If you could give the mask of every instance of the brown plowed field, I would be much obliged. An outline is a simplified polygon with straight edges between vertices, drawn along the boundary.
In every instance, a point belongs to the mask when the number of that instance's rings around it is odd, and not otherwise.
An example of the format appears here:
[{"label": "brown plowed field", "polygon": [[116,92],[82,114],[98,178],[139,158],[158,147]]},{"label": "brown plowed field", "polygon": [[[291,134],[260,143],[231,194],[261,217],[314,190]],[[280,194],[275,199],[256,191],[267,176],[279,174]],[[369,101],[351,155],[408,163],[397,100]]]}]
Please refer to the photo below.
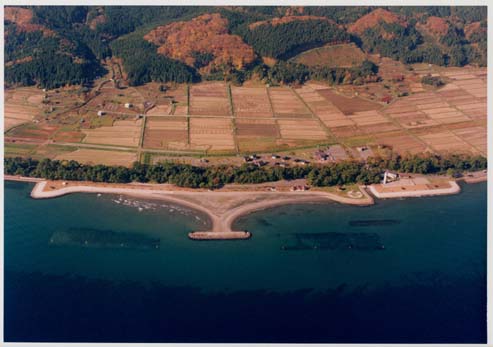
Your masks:
[{"label": "brown plowed field", "polygon": [[83,143],[101,144],[125,146],[138,146],[139,142],[142,122],[142,118],[138,120],[129,120],[115,121],[112,126],[104,126],[99,128],[86,130],[82,131],[86,134]]},{"label": "brown plowed field", "polygon": [[299,139],[320,140],[327,139],[327,135],[316,120],[296,120],[280,119],[278,122],[282,139]]},{"label": "brown plowed field", "polygon": [[349,98],[336,94],[333,90],[329,89],[318,89],[317,92],[327,100],[333,104],[346,115],[350,115],[356,112],[381,109],[383,107],[381,105],[359,98]]},{"label": "brown plowed field", "polygon": [[353,43],[350,44],[344,44],[320,47],[302,53],[293,58],[294,62],[303,64],[309,66],[345,67],[360,66],[367,56]]},{"label": "brown plowed field", "polygon": [[261,119],[257,120],[236,120],[237,132],[237,136],[265,137],[279,137],[279,131],[274,121]]},{"label": "brown plowed field", "polygon": [[374,135],[375,144],[391,146],[393,150],[398,153],[405,154],[419,154],[424,152],[428,148],[424,144],[413,137],[403,132],[401,132],[394,134],[380,134]]},{"label": "brown plowed field", "polygon": [[274,87],[269,89],[270,98],[274,112],[275,116],[279,118],[311,118],[311,114],[310,112],[303,103],[294,93],[291,89],[287,88],[282,88]]},{"label": "brown plowed field", "polygon": [[190,88],[190,115],[195,116],[225,116],[223,117],[231,116],[226,84],[222,82],[214,82],[212,83],[206,83],[194,85]]},{"label": "brown plowed field", "polygon": [[247,117],[252,118],[269,118],[273,117],[269,100],[265,87],[257,88],[231,87],[235,116],[239,118]]},{"label": "brown plowed field", "polygon": [[190,118],[190,141],[191,149],[219,151],[233,151],[235,148],[231,120],[226,118]]},{"label": "brown plowed field", "polygon": [[136,153],[116,151],[97,150],[89,149],[79,149],[73,152],[63,153],[55,157],[55,159],[62,160],[74,160],[81,163],[93,165],[97,164],[101,164],[113,166],[123,166],[130,167],[135,160],[136,162],[137,158]]},{"label": "brown plowed field", "polygon": [[146,126],[143,144],[144,148],[166,148],[170,149],[177,148],[183,148],[187,145],[188,135],[188,131],[186,118],[182,117],[176,117],[169,116],[165,117],[147,117]]}]

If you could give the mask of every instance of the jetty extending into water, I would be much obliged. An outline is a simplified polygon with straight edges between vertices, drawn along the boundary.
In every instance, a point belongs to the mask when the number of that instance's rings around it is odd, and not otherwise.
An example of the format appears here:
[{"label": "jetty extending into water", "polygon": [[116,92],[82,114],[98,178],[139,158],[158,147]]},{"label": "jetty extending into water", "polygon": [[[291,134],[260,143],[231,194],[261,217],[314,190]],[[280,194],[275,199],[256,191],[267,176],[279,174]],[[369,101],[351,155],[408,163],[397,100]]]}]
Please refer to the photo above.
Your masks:
[{"label": "jetty extending into water", "polygon": [[[258,189],[258,185],[236,187],[212,191],[205,189],[190,189],[182,188],[169,184],[150,184],[138,183],[118,184],[71,181],[54,181],[13,176],[5,176],[5,180],[16,180],[36,183],[31,193],[31,197],[37,199],[55,198],[68,194],[79,193],[120,194],[145,199],[156,199],[163,200],[192,209],[207,215],[210,221],[210,229],[189,232],[188,237],[193,240],[232,240],[247,239],[252,236],[251,231],[241,230],[233,230],[233,223],[240,217],[253,212],[286,204],[315,203],[326,203],[330,201],[334,201],[345,204],[365,206],[374,204],[374,200],[364,187],[360,187],[358,196],[319,190],[292,191],[265,189]],[[418,182],[414,179],[408,181],[402,180],[399,184],[385,185],[373,185],[368,188],[377,198],[419,197],[417,196],[452,194],[460,193],[460,189],[456,182],[441,178],[440,182],[434,181]]]},{"label": "jetty extending into water", "polygon": [[209,230],[192,231],[188,234],[189,238],[195,240],[230,240],[247,239],[252,236],[251,232],[243,230],[237,231],[233,229],[233,223],[240,217],[253,212],[281,205],[303,203],[325,203],[331,201],[336,201],[347,204],[360,205],[370,205],[374,203],[373,198],[362,190],[362,197],[356,198],[345,197],[332,193],[320,191],[243,191],[220,191],[181,189],[169,184],[116,184],[70,181],[58,181],[36,180],[36,184],[31,193],[31,197],[37,199],[56,198],[67,194],[78,193],[120,194],[146,199],[160,199],[204,213],[209,217],[211,226]]}]

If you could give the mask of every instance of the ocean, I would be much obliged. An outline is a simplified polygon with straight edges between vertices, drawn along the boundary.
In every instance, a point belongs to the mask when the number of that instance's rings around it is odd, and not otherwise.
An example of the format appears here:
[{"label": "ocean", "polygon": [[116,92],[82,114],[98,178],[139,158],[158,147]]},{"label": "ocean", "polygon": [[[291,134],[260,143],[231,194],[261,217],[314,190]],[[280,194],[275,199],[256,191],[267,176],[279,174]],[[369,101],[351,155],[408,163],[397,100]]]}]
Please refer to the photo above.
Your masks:
[{"label": "ocean", "polygon": [[34,200],[29,197],[33,184],[5,181],[4,276],[4,339],[10,342],[244,342],[313,343],[486,343],[486,268],[487,184],[462,185],[461,195],[378,201],[376,205],[365,207],[346,206],[336,203],[287,205],[253,213],[236,220],[234,229],[252,231],[252,239],[237,241],[193,241],[186,238],[190,230],[206,230],[209,223],[205,216],[183,207],[156,200],[145,200],[116,195],[77,194],[49,200]]}]

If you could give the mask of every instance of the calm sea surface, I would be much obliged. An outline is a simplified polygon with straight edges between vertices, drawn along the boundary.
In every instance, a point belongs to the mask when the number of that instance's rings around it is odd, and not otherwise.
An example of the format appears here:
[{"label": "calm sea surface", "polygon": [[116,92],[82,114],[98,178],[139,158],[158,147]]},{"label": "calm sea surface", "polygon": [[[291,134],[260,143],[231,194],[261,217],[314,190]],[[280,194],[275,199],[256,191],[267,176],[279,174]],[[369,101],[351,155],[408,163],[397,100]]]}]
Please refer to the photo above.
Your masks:
[{"label": "calm sea surface", "polygon": [[189,230],[207,229],[207,218],[188,209],[160,201],[147,201],[115,195],[78,194],[50,200],[34,200],[28,197],[33,184],[5,182],[5,289],[5,341],[117,342],[387,342],[486,343],[486,244],[487,184],[463,185],[463,192],[456,196],[380,201],[372,207],[352,207],[334,203],[284,206],[244,216],[236,222],[235,228],[252,231],[253,237],[248,241],[193,242],[186,237]]}]

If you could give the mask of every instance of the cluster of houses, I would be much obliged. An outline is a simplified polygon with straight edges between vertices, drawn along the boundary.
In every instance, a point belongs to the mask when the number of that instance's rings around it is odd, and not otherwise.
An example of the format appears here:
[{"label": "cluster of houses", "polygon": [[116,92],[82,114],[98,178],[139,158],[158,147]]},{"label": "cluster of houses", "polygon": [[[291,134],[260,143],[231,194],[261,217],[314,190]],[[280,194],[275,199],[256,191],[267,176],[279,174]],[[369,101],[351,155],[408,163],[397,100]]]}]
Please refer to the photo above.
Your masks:
[{"label": "cluster of houses", "polygon": [[[98,116],[100,117],[106,115],[106,111],[102,110],[99,110],[97,113]],[[133,104],[131,103],[125,103],[124,106],[125,108],[129,109],[133,107]]]},{"label": "cluster of houses", "polygon": [[329,149],[328,148],[324,150],[320,149],[314,152],[314,159],[320,162],[335,161],[335,160],[329,151]]},{"label": "cluster of houses", "polygon": [[[269,158],[275,161],[271,165],[282,167],[289,167],[291,161],[292,162],[298,165],[304,165],[309,164],[309,161],[297,158],[293,159],[287,156],[281,156],[276,154],[272,154]],[[262,159],[262,157],[256,154],[251,154],[253,155],[244,156],[243,159],[245,163],[251,163],[255,165],[260,167],[269,164],[269,161]]]},{"label": "cluster of houses", "polygon": [[297,185],[292,187],[291,187],[290,191],[304,191],[309,190],[309,187],[305,185]]}]

